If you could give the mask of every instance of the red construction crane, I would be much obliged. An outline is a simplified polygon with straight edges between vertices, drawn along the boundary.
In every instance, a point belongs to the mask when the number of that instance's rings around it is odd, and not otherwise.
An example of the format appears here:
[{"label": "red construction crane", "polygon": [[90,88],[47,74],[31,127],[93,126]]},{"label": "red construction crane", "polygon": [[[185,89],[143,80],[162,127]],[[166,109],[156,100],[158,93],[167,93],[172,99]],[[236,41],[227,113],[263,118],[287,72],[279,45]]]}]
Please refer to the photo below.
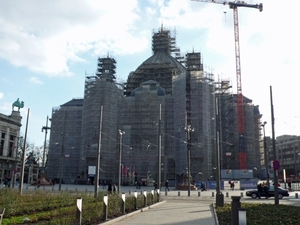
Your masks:
[{"label": "red construction crane", "polygon": [[244,138],[244,117],[243,96],[242,92],[241,71],[240,55],[239,36],[238,13],[237,7],[243,7],[254,8],[259,9],[260,13],[263,9],[263,5],[262,3],[258,4],[250,4],[246,3],[243,1],[236,1],[232,2],[217,0],[191,0],[194,1],[212,3],[222,4],[225,5],[229,5],[229,8],[233,9],[234,23],[235,50],[236,68],[237,91],[237,111],[238,123],[239,145],[239,168],[242,169],[246,169],[246,154]]}]

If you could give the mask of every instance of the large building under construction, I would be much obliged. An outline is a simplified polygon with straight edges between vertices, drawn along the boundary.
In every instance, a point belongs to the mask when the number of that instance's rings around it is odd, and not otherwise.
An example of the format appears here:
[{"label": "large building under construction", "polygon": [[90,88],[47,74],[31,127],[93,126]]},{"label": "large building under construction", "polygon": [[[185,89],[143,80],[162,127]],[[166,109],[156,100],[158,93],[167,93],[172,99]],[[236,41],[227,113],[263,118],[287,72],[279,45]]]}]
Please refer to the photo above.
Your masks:
[{"label": "large building under construction", "polygon": [[[117,83],[115,74],[116,62],[114,58],[109,56],[98,59],[98,69],[94,75],[86,75],[84,99],[73,99],[57,108],[53,108],[50,142],[47,166],[47,174],[49,178],[61,178],[67,183],[89,178],[93,180],[99,152],[100,152],[100,180],[117,181],[119,176],[119,165],[121,164],[121,175],[122,183],[131,184],[138,180],[148,182],[159,179],[158,172],[161,171],[161,182],[164,183],[167,179],[171,182],[180,181],[187,172],[189,164],[192,179],[206,179],[216,176],[216,150],[220,149],[221,169],[228,170],[238,169],[239,139],[237,128],[237,114],[236,95],[231,93],[231,84],[227,81],[215,81],[213,74],[204,71],[201,53],[193,52],[181,56],[175,37],[170,30],[161,28],[152,35],[152,47],[153,55],[147,59],[134,71],[129,74],[126,83]],[[260,169],[261,151],[260,137],[261,133],[260,124],[261,115],[257,106],[253,105],[251,100],[244,97],[245,127],[245,137],[247,161],[247,169],[251,170],[255,167]],[[190,151],[190,164],[188,158],[187,149]],[[217,143],[216,134],[221,135]]]}]

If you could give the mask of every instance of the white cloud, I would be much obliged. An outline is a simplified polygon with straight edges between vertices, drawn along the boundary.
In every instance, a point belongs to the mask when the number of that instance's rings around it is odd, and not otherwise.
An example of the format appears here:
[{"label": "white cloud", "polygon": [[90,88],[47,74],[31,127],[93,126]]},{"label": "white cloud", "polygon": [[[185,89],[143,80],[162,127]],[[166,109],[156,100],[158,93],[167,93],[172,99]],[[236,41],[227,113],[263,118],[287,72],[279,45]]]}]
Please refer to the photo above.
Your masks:
[{"label": "white cloud", "polygon": [[80,54],[92,50],[97,54],[101,53],[114,52],[115,55],[120,54],[131,54],[135,52],[143,50],[147,44],[146,38],[139,34],[139,30],[136,30],[133,24],[142,18],[136,13],[137,7],[137,0],[119,1],[71,1],[67,0],[61,1],[39,1],[35,0],[27,1],[26,4],[19,4],[14,0],[0,3],[0,57],[8,61],[15,66],[24,66],[37,73],[43,73],[51,75],[71,75],[68,64],[74,62],[81,62],[85,60],[80,57]]},{"label": "white cloud", "polygon": [[4,95],[4,93],[0,92],[0,99],[2,99]]},{"label": "white cloud", "polygon": [[43,84],[43,83],[39,78],[35,77],[30,77],[30,82],[36,84]]}]

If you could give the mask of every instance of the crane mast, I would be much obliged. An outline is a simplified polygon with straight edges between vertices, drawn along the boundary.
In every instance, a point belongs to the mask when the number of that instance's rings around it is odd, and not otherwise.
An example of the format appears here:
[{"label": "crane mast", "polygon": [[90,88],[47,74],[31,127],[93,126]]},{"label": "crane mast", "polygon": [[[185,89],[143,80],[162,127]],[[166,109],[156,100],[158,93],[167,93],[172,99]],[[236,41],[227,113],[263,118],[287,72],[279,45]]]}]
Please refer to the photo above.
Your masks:
[{"label": "crane mast", "polygon": [[254,8],[259,9],[260,13],[263,9],[263,3],[257,4],[249,4],[242,1],[238,1],[230,2],[226,1],[210,0],[191,0],[194,1],[212,3],[227,5],[229,5],[229,8],[233,9],[234,23],[234,27],[235,49],[236,71],[237,93],[237,112],[238,124],[239,146],[239,169],[246,169],[246,153],[244,136],[245,130],[244,114],[243,97],[242,91],[241,72],[240,52],[239,39],[239,31],[238,16],[238,12],[237,7],[243,7]]}]

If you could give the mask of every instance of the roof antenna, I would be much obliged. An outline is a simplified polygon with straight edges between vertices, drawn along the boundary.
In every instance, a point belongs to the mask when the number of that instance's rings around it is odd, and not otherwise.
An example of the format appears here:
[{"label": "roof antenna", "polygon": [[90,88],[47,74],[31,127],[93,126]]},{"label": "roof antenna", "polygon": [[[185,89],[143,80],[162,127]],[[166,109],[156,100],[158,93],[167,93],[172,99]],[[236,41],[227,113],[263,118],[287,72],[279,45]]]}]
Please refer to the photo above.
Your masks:
[{"label": "roof antenna", "polygon": [[161,32],[163,32],[163,21],[161,24]]}]

